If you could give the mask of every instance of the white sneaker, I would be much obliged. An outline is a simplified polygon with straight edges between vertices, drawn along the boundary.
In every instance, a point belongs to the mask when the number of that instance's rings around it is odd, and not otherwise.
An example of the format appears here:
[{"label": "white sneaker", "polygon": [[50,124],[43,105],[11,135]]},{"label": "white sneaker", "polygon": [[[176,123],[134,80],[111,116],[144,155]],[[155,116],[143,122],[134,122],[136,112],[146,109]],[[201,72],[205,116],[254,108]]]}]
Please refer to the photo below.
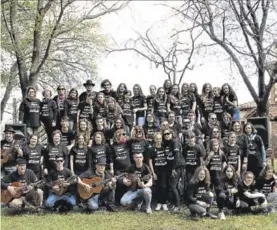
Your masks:
[{"label": "white sneaker", "polygon": [[168,209],[167,204],[163,204],[162,206],[163,210],[168,211]]},{"label": "white sneaker", "polygon": [[152,212],[151,207],[147,208],[146,209],[146,213],[148,214],[152,214]]},{"label": "white sneaker", "polygon": [[162,204],[158,203],[156,208],[155,209],[156,211],[160,211],[162,207]]},{"label": "white sneaker", "polygon": [[218,215],[218,219],[225,220],[226,220],[225,214],[222,212],[221,211]]}]

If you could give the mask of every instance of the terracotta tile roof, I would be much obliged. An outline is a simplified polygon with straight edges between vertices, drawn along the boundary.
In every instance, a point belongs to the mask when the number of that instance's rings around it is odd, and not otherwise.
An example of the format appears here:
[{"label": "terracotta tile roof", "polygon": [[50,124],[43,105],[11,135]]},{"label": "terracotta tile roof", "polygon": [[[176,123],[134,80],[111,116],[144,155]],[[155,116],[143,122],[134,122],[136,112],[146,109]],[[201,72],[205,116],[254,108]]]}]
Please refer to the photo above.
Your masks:
[{"label": "terracotta tile roof", "polygon": [[245,110],[255,108],[257,107],[255,102],[254,101],[250,101],[252,102],[249,102],[239,105],[239,107],[241,110]]},{"label": "terracotta tile roof", "polygon": [[277,104],[271,104],[269,108],[269,115],[270,119],[272,119],[277,118]]},{"label": "terracotta tile roof", "polygon": [[[249,117],[255,116],[256,108],[257,107],[255,102],[253,101],[251,102],[249,102],[239,105],[239,107],[241,111],[248,110],[246,114],[245,113],[244,118],[248,118]],[[275,104],[270,104],[269,107],[269,117],[270,119],[274,119],[277,118],[277,103],[273,103]]]}]

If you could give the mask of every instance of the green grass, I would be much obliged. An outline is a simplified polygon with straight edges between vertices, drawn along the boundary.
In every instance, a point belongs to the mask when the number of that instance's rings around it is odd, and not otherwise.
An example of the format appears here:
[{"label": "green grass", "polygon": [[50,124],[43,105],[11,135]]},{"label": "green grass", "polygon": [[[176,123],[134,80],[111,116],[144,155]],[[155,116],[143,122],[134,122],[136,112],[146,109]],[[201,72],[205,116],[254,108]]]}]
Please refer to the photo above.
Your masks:
[{"label": "green grass", "polygon": [[2,214],[1,229],[6,230],[12,229],[13,230],[18,230],[22,229],[26,230],[30,229],[41,230],[39,229],[48,230],[52,230],[56,229],[63,230],[74,230],[76,229],[81,230],[85,229],[108,230],[133,230],[137,229],[142,230],[173,230],[190,229],[194,230],[211,229],[227,229],[234,230],[238,229],[247,230],[255,229],[266,230],[277,230],[277,214],[271,214],[268,216],[259,215],[251,216],[227,216],[227,220],[223,221],[219,220],[206,219],[202,219],[199,221],[195,221],[189,220],[186,215],[185,218],[181,215],[165,213],[166,212],[156,212],[151,215],[148,215],[144,213],[128,212],[111,213],[99,212],[100,213],[88,214],[75,213],[66,215],[51,214],[39,215],[7,216]]}]

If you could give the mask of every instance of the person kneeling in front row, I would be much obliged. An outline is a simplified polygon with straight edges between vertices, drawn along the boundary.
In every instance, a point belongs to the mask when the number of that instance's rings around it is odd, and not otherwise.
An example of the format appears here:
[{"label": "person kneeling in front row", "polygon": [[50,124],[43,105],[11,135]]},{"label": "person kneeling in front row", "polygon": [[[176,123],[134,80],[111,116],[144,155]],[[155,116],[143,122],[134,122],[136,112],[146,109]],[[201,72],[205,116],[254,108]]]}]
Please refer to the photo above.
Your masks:
[{"label": "person kneeling in front row", "polygon": [[[145,200],[146,204],[146,213],[150,214],[152,213],[151,206],[152,193],[151,189],[152,183],[153,185],[152,179],[151,172],[149,168],[146,164],[143,163],[143,154],[140,152],[134,152],[133,154],[133,158],[135,162],[135,164],[131,166],[128,170],[129,175],[137,176],[138,180],[137,184],[133,184],[131,179],[123,178],[123,182],[127,187],[131,187],[129,191],[124,194],[120,202],[122,206],[128,206],[135,202],[138,199],[142,200],[138,206],[139,210],[143,202],[142,197]],[[145,178],[149,176],[149,178]]]}]

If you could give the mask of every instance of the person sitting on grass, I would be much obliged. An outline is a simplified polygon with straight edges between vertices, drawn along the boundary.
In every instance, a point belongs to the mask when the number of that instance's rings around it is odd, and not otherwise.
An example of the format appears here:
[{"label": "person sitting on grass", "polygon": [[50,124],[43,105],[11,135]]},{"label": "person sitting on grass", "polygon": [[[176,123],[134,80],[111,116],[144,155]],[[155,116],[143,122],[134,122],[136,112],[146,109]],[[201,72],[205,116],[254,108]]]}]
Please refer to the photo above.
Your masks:
[{"label": "person sitting on grass", "polygon": [[[24,188],[25,184],[27,188],[22,190],[22,196],[18,198],[14,198],[12,200],[8,203],[8,207],[16,209],[20,208],[24,208],[27,204],[30,208],[34,208],[34,205],[37,210],[42,206],[43,196],[43,191],[40,189],[34,187],[36,186],[31,186],[32,183],[37,182],[37,178],[33,171],[29,169],[26,169],[27,161],[23,158],[18,158],[16,161],[16,171],[14,171],[7,175],[2,178],[1,183],[1,189],[7,190],[13,197],[17,194],[17,188],[12,185],[11,184],[11,183],[16,182],[20,182]],[[3,198],[2,195],[4,194],[1,194],[1,199]]]},{"label": "person sitting on grass", "polygon": [[272,166],[268,164],[262,171],[259,178],[258,177],[257,182],[255,186],[258,190],[264,194],[265,194],[267,202],[268,202],[270,211],[274,213],[275,212],[277,212],[277,177]]},{"label": "person sitting on grass", "polygon": [[199,166],[195,171],[188,185],[188,192],[187,190],[188,198],[188,207],[191,213],[191,215],[192,219],[196,220],[200,217],[209,217],[213,219],[214,219],[218,218],[210,212],[211,205],[213,201],[214,197],[214,196],[210,189],[210,176],[209,172],[207,168],[203,166]]},{"label": "person sitting on grass", "polygon": [[247,171],[242,175],[242,179],[241,181],[238,185],[238,194],[240,201],[240,205],[238,209],[238,211],[244,213],[248,213],[254,211],[261,211],[265,213],[267,213],[267,201],[265,197],[265,194],[262,193],[257,191],[255,187],[255,179],[254,175],[251,171]]},{"label": "person sitting on grass", "polygon": [[153,183],[152,181],[152,177],[149,177],[148,180],[143,180],[144,176],[151,175],[151,171],[147,165],[143,163],[143,154],[140,152],[133,152],[133,158],[135,162],[128,170],[128,173],[137,177],[138,179],[139,180],[135,180],[134,188],[132,188],[133,186],[133,182],[131,179],[125,178],[124,177],[123,182],[126,186],[131,187],[131,189],[124,194],[120,202],[122,206],[128,206],[134,204],[137,199],[139,199],[140,201],[137,207],[138,211],[140,209],[143,202],[143,199],[141,202],[141,197],[142,198],[146,201],[146,211],[147,215],[152,213],[151,206],[152,193],[151,188]]},{"label": "person sitting on grass", "polygon": [[108,211],[114,212],[118,211],[113,203],[113,198],[114,192],[116,185],[116,179],[111,177],[113,176],[112,175],[105,171],[106,167],[106,159],[104,158],[98,158],[95,165],[95,169],[90,168],[79,176],[78,180],[78,184],[84,187],[84,190],[88,192],[92,189],[91,185],[87,184],[81,180],[85,178],[89,179],[95,177],[100,177],[103,179],[101,180],[106,180],[110,179],[110,181],[106,183],[100,193],[93,193],[91,197],[87,200],[88,209],[93,211],[97,210],[101,206],[106,207]]},{"label": "person sitting on grass", "polygon": [[71,182],[67,182],[70,184],[63,192],[60,190],[64,190],[64,185],[60,186],[55,182],[60,181],[65,181],[71,178],[72,177],[72,173],[69,169],[64,167],[65,160],[64,159],[62,155],[58,155],[55,161],[56,165],[56,169],[51,170],[47,178],[47,183],[48,187],[51,187],[51,191],[49,196],[48,197],[45,202],[45,206],[53,211],[58,212],[66,212],[72,210],[73,208],[76,204],[76,190],[73,184],[74,180],[70,183]]}]

